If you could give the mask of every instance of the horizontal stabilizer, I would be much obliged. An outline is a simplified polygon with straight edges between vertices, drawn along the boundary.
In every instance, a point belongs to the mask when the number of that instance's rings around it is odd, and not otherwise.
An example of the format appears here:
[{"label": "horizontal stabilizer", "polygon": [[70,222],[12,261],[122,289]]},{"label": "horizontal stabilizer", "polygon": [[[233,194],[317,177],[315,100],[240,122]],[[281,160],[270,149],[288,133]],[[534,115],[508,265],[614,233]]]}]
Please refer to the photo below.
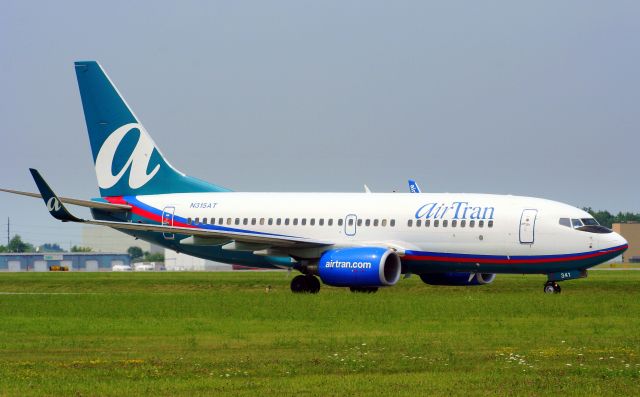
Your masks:
[{"label": "horizontal stabilizer", "polygon": [[[131,209],[131,206],[124,204],[114,204],[94,201],[88,200],[78,199],[63,197],[59,197],[60,202],[67,204],[75,205],[84,207],[108,210],[113,211],[126,211]],[[4,189],[0,188],[0,191],[19,195],[37,198],[42,198],[42,195],[38,193],[27,192],[8,189]]]}]

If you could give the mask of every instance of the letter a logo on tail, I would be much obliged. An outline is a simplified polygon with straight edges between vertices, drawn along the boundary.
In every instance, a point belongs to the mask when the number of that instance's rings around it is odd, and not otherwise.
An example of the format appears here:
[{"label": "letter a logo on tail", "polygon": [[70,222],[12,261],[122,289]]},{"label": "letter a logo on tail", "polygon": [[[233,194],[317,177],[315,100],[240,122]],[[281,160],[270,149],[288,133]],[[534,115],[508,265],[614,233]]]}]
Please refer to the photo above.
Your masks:
[{"label": "letter a logo on tail", "polygon": [[61,209],[61,205],[57,198],[55,197],[50,197],[48,201],[47,202],[47,208],[49,212],[59,211]]},{"label": "letter a logo on tail", "polygon": [[[155,145],[146,131],[143,126],[137,123],[129,123],[118,128],[110,134],[101,147],[96,158],[95,163],[97,177],[100,188],[105,189],[109,189],[118,183],[128,169],[130,170],[128,183],[130,188],[137,189],[143,186],[153,178],[160,169],[160,164],[157,164],[151,172],[147,175],[147,169],[152,155],[155,149]],[[138,129],[140,133],[138,141],[121,170],[115,175],[111,172],[116,153],[125,136],[134,129]]]}]

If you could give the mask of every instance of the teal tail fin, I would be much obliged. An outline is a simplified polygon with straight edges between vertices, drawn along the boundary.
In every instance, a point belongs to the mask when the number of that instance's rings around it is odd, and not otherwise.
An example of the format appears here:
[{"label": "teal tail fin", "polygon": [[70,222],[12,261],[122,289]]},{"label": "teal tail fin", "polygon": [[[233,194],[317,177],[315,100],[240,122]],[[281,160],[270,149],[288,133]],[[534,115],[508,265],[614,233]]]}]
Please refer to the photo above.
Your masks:
[{"label": "teal tail fin", "polygon": [[98,63],[94,61],[75,62],[75,68],[101,196],[145,195],[152,194],[198,192],[224,192],[228,189],[187,176],[170,165],[155,144],[148,133]]}]

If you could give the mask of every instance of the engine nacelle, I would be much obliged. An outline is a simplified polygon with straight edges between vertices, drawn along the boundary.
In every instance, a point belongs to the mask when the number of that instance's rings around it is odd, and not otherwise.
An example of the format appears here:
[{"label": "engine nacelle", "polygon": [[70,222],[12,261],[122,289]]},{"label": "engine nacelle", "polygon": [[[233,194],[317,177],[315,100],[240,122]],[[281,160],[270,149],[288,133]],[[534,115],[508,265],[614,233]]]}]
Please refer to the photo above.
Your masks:
[{"label": "engine nacelle", "polygon": [[324,283],[333,286],[356,287],[367,287],[390,286],[396,284],[400,277],[401,269],[401,262],[397,253],[391,249],[376,247],[354,247],[327,251],[321,256],[318,266],[318,274]]},{"label": "engine nacelle", "polygon": [[459,286],[467,286],[488,284],[494,281],[495,277],[495,274],[489,273],[481,273],[451,272],[445,273],[426,273],[420,274],[420,277],[424,283],[432,285]]}]

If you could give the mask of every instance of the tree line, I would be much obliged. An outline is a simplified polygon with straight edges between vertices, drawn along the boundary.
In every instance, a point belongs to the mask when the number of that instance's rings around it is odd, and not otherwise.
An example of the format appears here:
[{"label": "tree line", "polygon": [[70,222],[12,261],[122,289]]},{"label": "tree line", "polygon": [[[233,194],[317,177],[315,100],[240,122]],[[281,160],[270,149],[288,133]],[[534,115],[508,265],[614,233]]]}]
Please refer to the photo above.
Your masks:
[{"label": "tree line", "polygon": [[590,207],[582,208],[595,218],[601,225],[606,227],[611,228],[613,223],[640,222],[640,213],[624,212],[618,212],[617,214],[613,214],[608,211],[594,210]]}]

